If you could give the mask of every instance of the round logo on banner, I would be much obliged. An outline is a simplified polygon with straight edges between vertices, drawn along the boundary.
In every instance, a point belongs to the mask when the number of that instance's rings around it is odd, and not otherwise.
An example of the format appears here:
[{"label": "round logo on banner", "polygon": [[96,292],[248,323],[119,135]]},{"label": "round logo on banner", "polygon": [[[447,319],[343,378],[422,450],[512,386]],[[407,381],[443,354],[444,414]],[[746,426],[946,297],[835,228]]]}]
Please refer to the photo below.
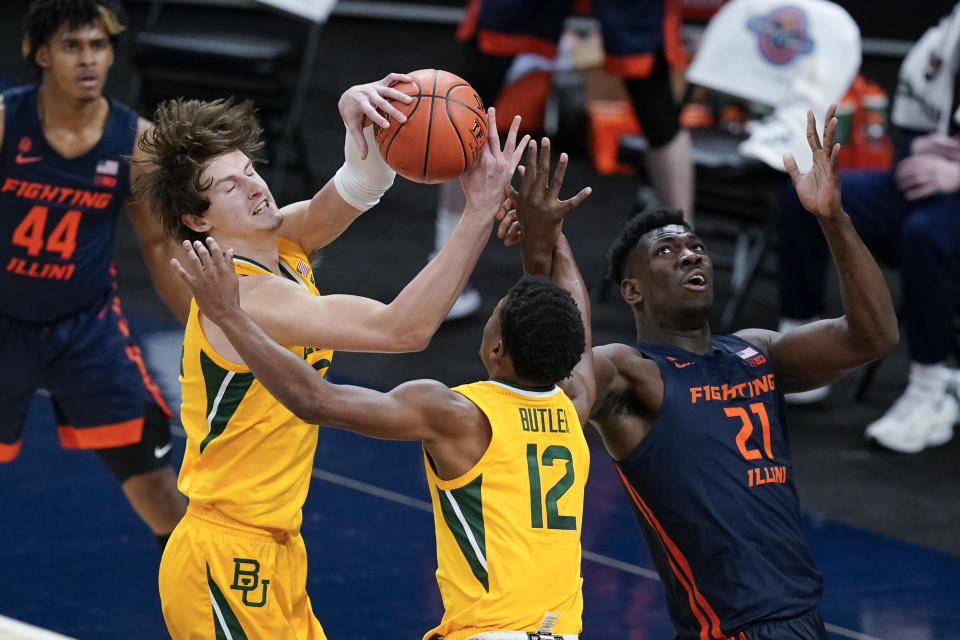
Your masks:
[{"label": "round logo on banner", "polygon": [[764,58],[773,64],[782,65],[789,63],[798,55],[810,53],[813,49],[814,44],[807,34],[807,19],[803,11],[797,7],[785,6],[776,9],[765,15],[751,18],[747,22],[748,30],[758,34],[759,49]]}]

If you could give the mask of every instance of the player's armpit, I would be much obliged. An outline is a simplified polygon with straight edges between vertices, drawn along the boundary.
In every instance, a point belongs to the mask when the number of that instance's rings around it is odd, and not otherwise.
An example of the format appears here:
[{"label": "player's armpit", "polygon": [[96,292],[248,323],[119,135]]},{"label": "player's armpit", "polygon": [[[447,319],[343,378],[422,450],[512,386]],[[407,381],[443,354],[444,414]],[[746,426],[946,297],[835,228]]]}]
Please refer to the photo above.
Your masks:
[{"label": "player's armpit", "polygon": [[622,345],[611,345],[593,347],[594,367],[596,390],[596,404],[598,405],[611,394],[626,389],[626,379],[620,373],[615,363],[615,356],[618,350]]}]

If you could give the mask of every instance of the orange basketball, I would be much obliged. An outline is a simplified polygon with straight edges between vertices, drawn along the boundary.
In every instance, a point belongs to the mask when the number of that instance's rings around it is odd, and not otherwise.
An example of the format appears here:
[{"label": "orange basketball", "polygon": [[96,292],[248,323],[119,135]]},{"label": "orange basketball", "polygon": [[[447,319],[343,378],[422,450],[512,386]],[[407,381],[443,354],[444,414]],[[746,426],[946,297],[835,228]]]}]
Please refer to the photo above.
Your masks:
[{"label": "orange basketball", "polygon": [[403,123],[392,122],[388,128],[375,127],[375,138],[382,157],[397,173],[413,181],[425,183],[438,183],[450,180],[460,175],[475,163],[486,141],[488,124],[482,102],[472,87],[460,77],[442,70],[422,69],[407,74],[414,80],[397,84],[393,87],[415,99],[408,104],[394,102],[394,106],[406,115],[407,121]]}]

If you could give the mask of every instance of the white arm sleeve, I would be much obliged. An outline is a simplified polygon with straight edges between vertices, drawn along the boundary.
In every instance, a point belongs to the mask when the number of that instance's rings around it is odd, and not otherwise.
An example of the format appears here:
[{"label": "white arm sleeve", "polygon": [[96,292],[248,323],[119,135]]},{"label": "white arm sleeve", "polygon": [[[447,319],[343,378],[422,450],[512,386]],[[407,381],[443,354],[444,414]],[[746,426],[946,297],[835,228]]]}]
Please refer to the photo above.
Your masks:
[{"label": "white arm sleeve", "polygon": [[367,142],[368,150],[367,158],[362,161],[360,151],[350,132],[346,131],[344,151],[345,162],[334,176],[334,184],[339,195],[351,206],[361,211],[366,211],[376,205],[384,193],[392,186],[396,173],[386,163],[381,156],[375,141],[372,126],[364,128],[364,136]]}]

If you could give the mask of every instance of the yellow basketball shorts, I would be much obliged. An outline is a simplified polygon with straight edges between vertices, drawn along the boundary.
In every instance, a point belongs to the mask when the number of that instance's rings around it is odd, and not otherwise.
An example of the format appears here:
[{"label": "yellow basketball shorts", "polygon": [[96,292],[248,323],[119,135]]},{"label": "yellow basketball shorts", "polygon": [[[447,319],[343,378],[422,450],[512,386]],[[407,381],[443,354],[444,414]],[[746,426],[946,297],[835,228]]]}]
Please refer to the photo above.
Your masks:
[{"label": "yellow basketball shorts", "polygon": [[161,560],[159,572],[159,588],[164,619],[173,640],[325,640],[326,636],[312,609],[306,590],[307,556],[302,536],[271,532],[240,523],[215,510],[189,505],[187,512],[170,537]]}]

